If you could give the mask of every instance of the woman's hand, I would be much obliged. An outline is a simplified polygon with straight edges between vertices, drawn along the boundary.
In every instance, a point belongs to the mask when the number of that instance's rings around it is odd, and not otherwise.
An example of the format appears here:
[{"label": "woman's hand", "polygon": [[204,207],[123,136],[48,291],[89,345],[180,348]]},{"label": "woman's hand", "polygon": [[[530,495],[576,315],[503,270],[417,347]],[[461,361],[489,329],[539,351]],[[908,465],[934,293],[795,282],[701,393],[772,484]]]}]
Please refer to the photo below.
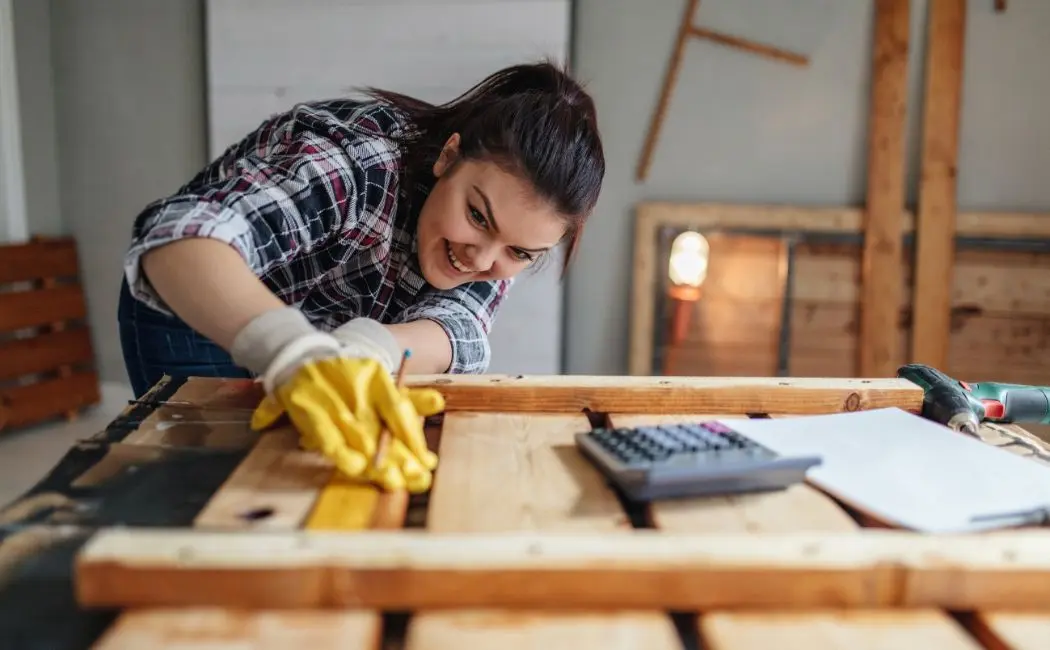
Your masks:
[{"label": "woman's hand", "polygon": [[[364,478],[388,490],[405,489],[416,494],[429,489],[438,458],[427,447],[423,429],[423,417],[441,412],[445,406],[442,396],[434,390],[398,389],[388,371],[376,359],[362,358],[330,357],[306,363],[262,402],[253,415],[252,428],[258,430],[269,427],[285,413],[300,432],[303,448],[318,451],[328,457],[343,474],[353,478]],[[375,460],[380,436],[384,426],[391,432],[392,440],[388,451],[379,462]]]},{"label": "woman's hand", "polygon": [[[427,448],[423,430],[423,417],[443,411],[444,399],[437,391],[398,389],[391,374],[396,345],[390,333],[377,322],[359,319],[339,337],[317,331],[298,310],[288,307],[264,313],[246,326],[235,338],[232,353],[234,360],[261,373],[266,396],[253,415],[252,426],[256,431],[270,427],[285,413],[300,433],[303,447],[324,454],[347,477],[366,479],[386,489],[405,489],[419,493],[429,489],[438,458]],[[375,460],[380,435],[385,427],[393,437],[389,451],[377,465]]]}]

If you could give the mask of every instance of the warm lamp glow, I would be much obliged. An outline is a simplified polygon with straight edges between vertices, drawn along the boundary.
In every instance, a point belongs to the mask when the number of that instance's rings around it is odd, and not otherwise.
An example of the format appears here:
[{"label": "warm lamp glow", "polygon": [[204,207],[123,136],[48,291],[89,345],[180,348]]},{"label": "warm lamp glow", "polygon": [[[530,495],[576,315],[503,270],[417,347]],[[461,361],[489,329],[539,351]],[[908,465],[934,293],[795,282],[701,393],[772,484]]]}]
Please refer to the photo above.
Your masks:
[{"label": "warm lamp glow", "polygon": [[707,274],[709,251],[709,245],[707,239],[699,233],[691,231],[681,233],[675,239],[671,247],[668,270],[670,279],[673,284],[694,287],[699,287],[705,279]]}]

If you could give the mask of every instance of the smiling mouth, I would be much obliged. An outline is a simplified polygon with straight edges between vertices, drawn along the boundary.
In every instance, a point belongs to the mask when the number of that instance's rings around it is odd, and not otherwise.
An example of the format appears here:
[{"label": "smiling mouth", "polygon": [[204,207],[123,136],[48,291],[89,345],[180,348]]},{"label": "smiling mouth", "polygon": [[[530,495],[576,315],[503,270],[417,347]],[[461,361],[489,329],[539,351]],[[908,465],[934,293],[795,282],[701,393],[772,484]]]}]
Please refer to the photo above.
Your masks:
[{"label": "smiling mouth", "polygon": [[453,267],[455,269],[461,273],[468,274],[474,271],[461,262],[452,250],[451,243],[447,240],[445,240],[445,245],[447,257],[448,260]]}]

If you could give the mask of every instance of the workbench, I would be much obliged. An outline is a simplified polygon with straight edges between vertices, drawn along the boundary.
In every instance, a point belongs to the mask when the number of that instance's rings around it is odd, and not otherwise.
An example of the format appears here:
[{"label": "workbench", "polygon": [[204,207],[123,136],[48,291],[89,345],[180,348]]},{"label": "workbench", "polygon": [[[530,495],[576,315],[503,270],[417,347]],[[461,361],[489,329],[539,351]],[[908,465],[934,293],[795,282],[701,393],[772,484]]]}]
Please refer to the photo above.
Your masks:
[{"label": "workbench", "polygon": [[[257,434],[247,424],[261,394],[254,381],[168,377],[96,435],[80,442],[31,490],[0,512],[0,645],[27,649],[222,648],[573,648],[718,649],[1047,648],[1050,642],[1050,537],[1038,530],[933,537],[889,528],[851,510],[807,483],[774,493],[636,504],[623,500],[574,447],[573,435],[597,425],[625,426],[708,417],[786,417],[894,406],[918,413],[923,393],[900,379],[613,377],[411,376],[409,386],[431,386],[445,393],[446,413],[426,421],[428,444],[440,455],[434,483],[427,495],[392,494],[338,476],[323,457],[299,449],[297,433],[288,426]],[[1018,426],[984,425],[979,436],[987,443],[1050,465],[1050,447]]]}]

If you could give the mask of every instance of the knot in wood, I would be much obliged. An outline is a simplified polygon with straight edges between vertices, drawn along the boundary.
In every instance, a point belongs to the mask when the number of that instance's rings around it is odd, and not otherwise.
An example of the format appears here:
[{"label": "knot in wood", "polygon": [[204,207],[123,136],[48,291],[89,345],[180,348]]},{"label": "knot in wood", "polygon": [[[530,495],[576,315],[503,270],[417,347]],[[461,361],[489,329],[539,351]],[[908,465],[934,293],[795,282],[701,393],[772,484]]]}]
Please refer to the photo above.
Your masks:
[{"label": "knot in wood", "polygon": [[861,404],[861,396],[856,392],[852,392],[847,397],[844,404],[844,410],[852,412],[855,411],[860,410]]}]

